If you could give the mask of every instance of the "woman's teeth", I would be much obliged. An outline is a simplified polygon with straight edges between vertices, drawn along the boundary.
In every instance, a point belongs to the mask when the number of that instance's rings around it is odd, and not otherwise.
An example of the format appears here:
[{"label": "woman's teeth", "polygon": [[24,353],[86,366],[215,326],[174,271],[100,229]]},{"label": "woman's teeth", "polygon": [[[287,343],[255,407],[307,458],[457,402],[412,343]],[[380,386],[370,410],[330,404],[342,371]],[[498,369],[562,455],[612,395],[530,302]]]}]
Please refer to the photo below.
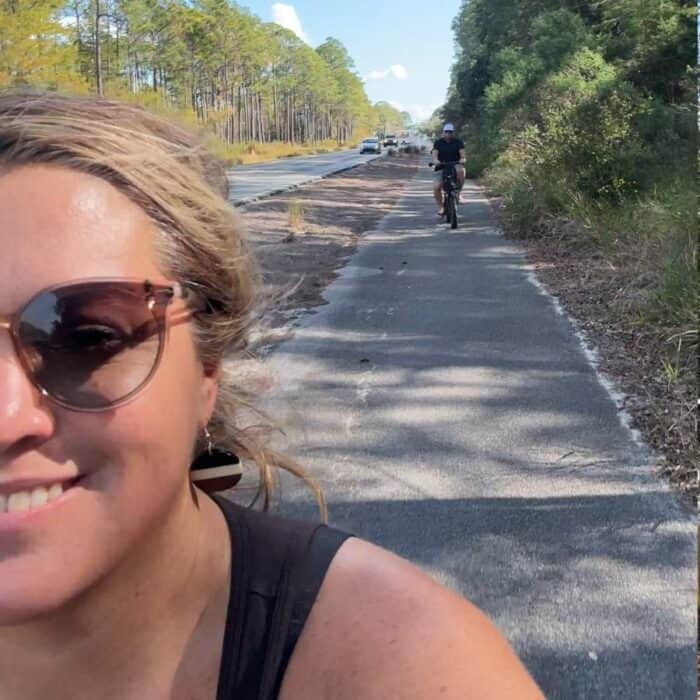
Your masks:
[{"label": "woman's teeth", "polygon": [[20,491],[10,494],[0,494],[0,514],[7,513],[16,513],[23,512],[40,507],[62,495],[67,486],[64,488],[64,483],[57,483],[52,485],[48,488],[44,487],[37,487],[30,491]]}]

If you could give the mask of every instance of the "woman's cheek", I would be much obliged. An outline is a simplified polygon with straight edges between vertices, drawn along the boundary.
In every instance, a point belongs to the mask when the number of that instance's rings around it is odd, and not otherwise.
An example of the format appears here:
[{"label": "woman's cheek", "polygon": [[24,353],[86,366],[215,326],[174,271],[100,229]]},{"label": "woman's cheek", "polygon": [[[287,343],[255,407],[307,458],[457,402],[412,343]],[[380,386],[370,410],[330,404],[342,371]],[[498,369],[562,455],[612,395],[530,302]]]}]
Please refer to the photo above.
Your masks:
[{"label": "woman's cheek", "polygon": [[157,492],[163,494],[177,488],[188,470],[189,456],[195,433],[187,424],[185,417],[181,415],[177,405],[145,411],[135,402],[131,405],[124,406],[106,431],[105,438],[110,447],[111,459],[117,468],[114,475],[127,486],[137,484],[151,491],[151,497],[157,498]]},{"label": "woman's cheek", "polygon": [[115,452],[121,453],[123,463],[127,465],[132,462],[148,467],[147,471],[160,480],[169,476],[176,479],[187,472],[193,447],[200,428],[197,399],[202,380],[202,372],[197,362],[187,337],[173,333],[161,363],[152,381],[136,399],[116,410],[111,421],[106,424],[106,439],[113,445]]}]

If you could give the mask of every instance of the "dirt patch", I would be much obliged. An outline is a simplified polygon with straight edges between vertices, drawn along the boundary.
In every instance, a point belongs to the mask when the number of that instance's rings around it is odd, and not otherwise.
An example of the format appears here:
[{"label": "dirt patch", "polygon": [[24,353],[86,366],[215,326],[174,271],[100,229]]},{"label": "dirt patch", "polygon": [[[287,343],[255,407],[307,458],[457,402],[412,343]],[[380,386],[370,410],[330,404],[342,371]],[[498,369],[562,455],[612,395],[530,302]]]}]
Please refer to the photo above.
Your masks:
[{"label": "dirt patch", "polygon": [[[647,443],[664,456],[658,471],[668,478],[688,503],[697,505],[698,478],[696,405],[697,401],[697,358],[693,356],[675,358],[673,337],[679,329],[651,324],[643,318],[642,312],[655,279],[644,271],[644,265],[634,264],[634,251],[620,251],[616,254],[603,254],[576,226],[575,222],[567,222],[544,238],[522,241],[528,257],[540,280],[552,295],[558,298],[598,352],[600,369],[612,379],[626,397],[624,407]],[[495,210],[499,214],[500,200],[491,199]]]},{"label": "dirt patch", "polygon": [[360,236],[373,230],[399,199],[407,182],[413,177],[420,161],[420,156],[403,154],[379,159],[288,192],[267,198],[241,208],[249,239],[262,267],[265,284],[265,297],[272,301],[254,340],[259,352],[288,337],[290,322],[302,312],[326,303],[321,294],[355,250]]}]

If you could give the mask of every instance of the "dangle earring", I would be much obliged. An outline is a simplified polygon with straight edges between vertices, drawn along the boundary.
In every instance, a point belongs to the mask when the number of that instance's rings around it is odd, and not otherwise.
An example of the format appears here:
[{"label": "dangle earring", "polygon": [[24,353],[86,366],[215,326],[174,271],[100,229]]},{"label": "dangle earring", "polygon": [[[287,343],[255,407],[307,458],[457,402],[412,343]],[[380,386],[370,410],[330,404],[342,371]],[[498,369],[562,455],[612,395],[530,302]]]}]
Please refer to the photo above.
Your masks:
[{"label": "dangle earring", "polygon": [[211,435],[205,425],[204,432],[207,443],[205,450],[198,455],[192,463],[190,469],[190,480],[207,493],[226,490],[234,487],[240,480],[242,476],[242,469],[239,458],[231,451],[213,447]]}]

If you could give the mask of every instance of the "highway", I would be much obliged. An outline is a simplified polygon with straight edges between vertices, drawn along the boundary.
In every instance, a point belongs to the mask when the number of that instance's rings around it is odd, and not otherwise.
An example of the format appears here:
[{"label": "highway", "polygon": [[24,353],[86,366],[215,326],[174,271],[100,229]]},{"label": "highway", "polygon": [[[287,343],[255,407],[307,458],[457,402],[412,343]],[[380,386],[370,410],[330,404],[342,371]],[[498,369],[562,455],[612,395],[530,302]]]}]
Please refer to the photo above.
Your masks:
[{"label": "highway", "polygon": [[358,148],[350,151],[342,151],[320,155],[285,158],[258,164],[237,166],[227,171],[230,187],[229,199],[233,204],[238,205],[310,182],[340,171],[363,164],[379,156],[372,154],[360,155]]}]

